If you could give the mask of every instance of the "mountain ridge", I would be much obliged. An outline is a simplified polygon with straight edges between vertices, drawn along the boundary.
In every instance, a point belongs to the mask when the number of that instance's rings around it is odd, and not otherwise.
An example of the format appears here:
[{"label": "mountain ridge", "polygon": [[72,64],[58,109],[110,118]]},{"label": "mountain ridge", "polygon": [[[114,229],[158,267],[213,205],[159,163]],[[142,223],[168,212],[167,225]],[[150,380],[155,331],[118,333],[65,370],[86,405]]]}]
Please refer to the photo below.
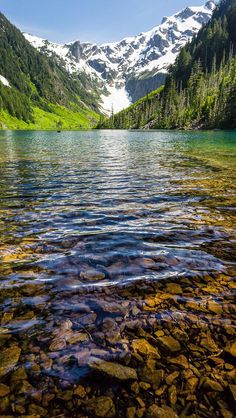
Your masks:
[{"label": "mountain ridge", "polygon": [[62,45],[24,33],[27,40],[36,48],[45,54],[56,57],[63,61],[66,69],[71,74],[85,72],[95,84],[101,97],[101,107],[109,113],[113,107],[115,113],[161,85],[165,81],[169,65],[173,64],[181,48],[197,34],[203,24],[208,23],[216,4],[210,0],[205,5],[198,7],[188,7],[169,17],[164,17],[161,24],[146,32],[142,32],[138,35],[124,38],[120,41],[98,45],[94,43],[75,41]]},{"label": "mountain ridge", "polygon": [[128,108],[105,120],[100,119],[99,128],[128,129],[152,128],[161,129],[210,129],[219,128],[236,129],[236,123],[236,0],[222,0],[216,8],[210,21],[201,29],[196,37],[182,48],[175,62],[171,67],[164,86],[143,98]]}]

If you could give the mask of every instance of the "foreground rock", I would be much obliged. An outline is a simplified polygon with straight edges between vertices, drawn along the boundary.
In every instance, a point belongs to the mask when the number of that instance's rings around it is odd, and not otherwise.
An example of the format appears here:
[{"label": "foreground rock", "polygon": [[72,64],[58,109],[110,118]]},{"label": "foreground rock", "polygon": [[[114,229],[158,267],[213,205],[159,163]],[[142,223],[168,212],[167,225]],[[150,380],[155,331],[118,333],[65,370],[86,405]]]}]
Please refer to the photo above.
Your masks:
[{"label": "foreground rock", "polygon": [[0,377],[2,377],[9,373],[16,365],[17,364],[21,353],[21,349],[17,346],[13,346],[0,352]]},{"label": "foreground rock", "polygon": [[101,397],[89,400],[86,405],[86,412],[92,415],[89,415],[95,417],[107,418],[111,418],[115,417],[116,413],[116,411],[114,403],[112,399],[108,397],[104,396]]},{"label": "foreground rock", "polygon": [[147,414],[147,418],[178,418],[178,416],[171,408],[167,406],[159,407],[157,405],[153,405],[148,409]]},{"label": "foreground rock", "polygon": [[121,380],[136,380],[137,378],[137,371],[129,367],[124,366],[120,364],[106,361],[100,360],[96,358],[92,358],[89,363],[90,368],[95,371],[116,379]]}]

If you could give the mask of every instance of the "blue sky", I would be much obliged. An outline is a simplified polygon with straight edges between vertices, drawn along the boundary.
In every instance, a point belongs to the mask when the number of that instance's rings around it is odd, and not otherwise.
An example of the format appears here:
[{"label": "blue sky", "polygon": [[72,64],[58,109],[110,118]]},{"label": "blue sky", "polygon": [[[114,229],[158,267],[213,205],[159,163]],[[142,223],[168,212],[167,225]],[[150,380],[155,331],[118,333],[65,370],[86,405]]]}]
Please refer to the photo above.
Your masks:
[{"label": "blue sky", "polygon": [[160,23],[162,17],[170,15],[188,5],[195,6],[204,4],[204,0],[93,0],[0,0],[0,11],[5,14],[8,18],[12,22],[22,30],[36,35],[41,36],[56,42],[66,42],[76,40],[96,42],[100,43],[120,40],[124,37],[137,34],[150,29]]}]

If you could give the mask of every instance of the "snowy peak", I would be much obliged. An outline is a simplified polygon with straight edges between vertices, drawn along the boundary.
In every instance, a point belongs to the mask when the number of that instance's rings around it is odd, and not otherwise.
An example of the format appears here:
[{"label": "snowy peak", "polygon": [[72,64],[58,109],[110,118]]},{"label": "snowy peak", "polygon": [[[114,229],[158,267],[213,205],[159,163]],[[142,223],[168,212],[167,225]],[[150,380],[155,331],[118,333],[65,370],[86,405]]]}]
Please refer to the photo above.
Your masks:
[{"label": "snowy peak", "polygon": [[162,84],[168,72],[169,65],[173,64],[180,50],[211,18],[215,5],[214,1],[208,1],[205,5],[198,7],[188,7],[169,17],[163,18],[162,23],[149,31],[141,33],[136,36],[124,38],[119,42],[107,43],[100,45],[77,41],[62,45],[50,42],[25,33],[26,39],[36,48],[42,52],[58,58],[71,74],[85,72],[90,75],[100,89],[101,95],[101,105],[108,113],[113,108],[115,112],[126,106]]}]

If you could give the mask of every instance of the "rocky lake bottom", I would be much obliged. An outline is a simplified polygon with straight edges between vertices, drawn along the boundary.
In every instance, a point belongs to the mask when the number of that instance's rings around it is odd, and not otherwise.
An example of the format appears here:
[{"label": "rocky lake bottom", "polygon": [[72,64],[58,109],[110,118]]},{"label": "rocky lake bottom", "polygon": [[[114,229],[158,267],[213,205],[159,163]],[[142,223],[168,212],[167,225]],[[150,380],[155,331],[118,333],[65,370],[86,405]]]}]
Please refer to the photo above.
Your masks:
[{"label": "rocky lake bottom", "polygon": [[0,134],[0,417],[119,418],[235,417],[236,400],[236,348],[235,327],[236,323],[235,178],[236,132],[154,132],[150,133],[105,131],[76,133],[11,132]]}]

